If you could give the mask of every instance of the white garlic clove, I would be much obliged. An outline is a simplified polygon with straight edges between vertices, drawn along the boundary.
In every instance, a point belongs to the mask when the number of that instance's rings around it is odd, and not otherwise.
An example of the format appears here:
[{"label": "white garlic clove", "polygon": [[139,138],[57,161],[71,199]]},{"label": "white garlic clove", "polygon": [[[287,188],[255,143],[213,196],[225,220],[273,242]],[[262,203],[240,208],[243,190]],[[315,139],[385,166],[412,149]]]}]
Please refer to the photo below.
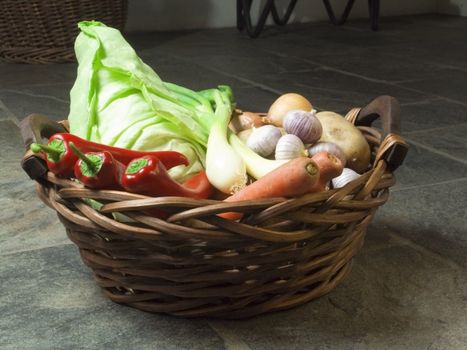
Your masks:
[{"label": "white garlic clove", "polygon": [[275,160],[287,160],[297,158],[301,156],[304,156],[305,150],[304,144],[298,136],[291,134],[284,135],[278,140],[275,151]]},{"label": "white garlic clove", "polygon": [[322,126],[319,120],[315,115],[314,110],[310,112],[303,111],[299,110],[294,110],[288,112],[285,116],[283,122],[284,127],[287,133],[296,135],[306,144],[312,144],[318,141],[322,134]]},{"label": "white garlic clove", "polygon": [[251,135],[253,131],[253,128],[249,128],[251,129],[246,129],[239,132],[237,135],[246,145],[248,139]]},{"label": "white garlic clove", "polygon": [[341,188],[345,186],[345,185],[361,176],[361,175],[357,173],[353,170],[348,168],[344,168],[340,176],[336,177],[332,179],[332,184],[333,188]]},{"label": "white garlic clove", "polygon": [[311,157],[320,152],[325,151],[332,154],[338,158],[342,163],[342,166],[345,167],[346,163],[346,157],[344,152],[337,144],[330,142],[317,142],[317,143],[308,148],[308,152],[310,157]]},{"label": "white garlic clove", "polygon": [[260,155],[264,157],[271,155],[274,151],[277,143],[281,136],[281,131],[277,127],[270,125],[265,125],[258,128],[253,128],[253,130],[247,141],[247,146],[255,152]]}]

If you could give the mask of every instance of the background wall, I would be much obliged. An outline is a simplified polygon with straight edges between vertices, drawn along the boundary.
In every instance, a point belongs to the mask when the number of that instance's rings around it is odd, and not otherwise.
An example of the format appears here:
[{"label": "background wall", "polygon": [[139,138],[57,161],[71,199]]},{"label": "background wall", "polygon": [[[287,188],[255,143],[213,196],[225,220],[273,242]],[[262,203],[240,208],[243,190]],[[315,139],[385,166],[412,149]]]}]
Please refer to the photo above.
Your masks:
[{"label": "background wall", "polygon": [[[232,27],[236,25],[236,0],[138,0],[129,2],[129,8],[127,26],[127,31],[158,31],[184,29],[193,29],[211,27]],[[444,12],[453,11],[453,7],[448,3],[463,3],[463,12],[467,10],[465,4],[466,0],[381,0],[381,16],[433,13],[442,8]],[[298,22],[320,21],[328,20],[322,0],[299,0],[296,7],[292,20]],[[367,0],[357,0],[350,18],[357,18],[368,17]],[[340,13],[347,1],[341,0],[334,0],[330,2],[336,6],[336,13]],[[265,1],[255,0],[253,3],[254,9],[253,13],[258,13],[259,5]],[[290,0],[275,0],[278,5],[286,6]]]},{"label": "background wall", "polygon": [[456,15],[467,16],[467,0],[438,0],[437,7],[437,11],[441,13],[451,14]]}]

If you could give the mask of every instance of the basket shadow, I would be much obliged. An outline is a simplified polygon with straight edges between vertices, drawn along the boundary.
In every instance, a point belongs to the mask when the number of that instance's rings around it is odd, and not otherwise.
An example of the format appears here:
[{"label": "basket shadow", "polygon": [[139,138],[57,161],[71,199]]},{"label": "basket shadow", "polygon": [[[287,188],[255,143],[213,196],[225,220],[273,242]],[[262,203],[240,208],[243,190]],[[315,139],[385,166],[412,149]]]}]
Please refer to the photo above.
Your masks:
[{"label": "basket shadow", "polygon": [[[265,346],[270,343],[279,344],[309,344],[338,346],[377,340],[402,346],[408,346],[419,337],[424,341],[437,337],[435,329],[441,332],[448,322],[461,321],[462,313],[458,310],[463,298],[459,289],[459,281],[466,281],[460,274],[460,270],[456,270],[447,262],[442,259],[437,259],[423,250],[418,250],[375,226],[370,226],[365,245],[354,260],[353,268],[348,277],[335,289],[324,296],[292,309],[254,317],[250,319],[237,321],[209,320],[215,330],[227,329],[242,339],[253,342],[255,346]],[[432,325],[444,325],[440,328]]]}]

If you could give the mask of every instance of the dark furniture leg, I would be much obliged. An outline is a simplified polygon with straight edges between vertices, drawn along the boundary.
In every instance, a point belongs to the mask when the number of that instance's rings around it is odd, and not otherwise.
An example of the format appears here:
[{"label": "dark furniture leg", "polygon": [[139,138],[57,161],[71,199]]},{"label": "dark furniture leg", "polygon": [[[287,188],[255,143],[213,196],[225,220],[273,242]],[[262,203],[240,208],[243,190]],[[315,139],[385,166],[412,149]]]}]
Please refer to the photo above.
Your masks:
[{"label": "dark furniture leg", "polygon": [[323,0],[328,16],[332,24],[337,25],[341,25],[345,23],[352,9],[355,0],[349,0],[347,4],[341,17],[341,18],[337,19],[335,15],[334,11],[329,1],[330,0]]},{"label": "dark furniture leg", "polygon": [[[274,0],[267,0],[259,16],[256,26],[252,24],[251,13],[252,0],[237,0],[237,28],[241,31],[245,29],[248,35],[252,38],[259,36],[263,28],[270,13],[271,13],[275,24],[280,25],[285,25],[288,21],[298,0],[290,0],[289,4],[282,18],[280,16],[276,7]],[[331,5],[330,0],[323,0],[323,2],[330,20],[334,25],[341,25],[345,23],[353,7],[355,0],[348,0],[345,8],[340,18],[337,18]],[[372,31],[378,31],[378,25],[380,4],[380,0],[368,0],[368,4],[371,26]]]},{"label": "dark furniture leg", "polygon": [[[355,0],[348,0],[347,4],[342,15],[338,20],[336,17],[334,11],[331,4],[330,5],[330,0],[323,0],[328,16],[331,22],[335,25],[341,25],[345,23],[353,7]],[[368,4],[371,26],[372,31],[378,31],[379,9],[380,0],[368,0]]]},{"label": "dark furniture leg", "polygon": [[281,19],[277,11],[274,1],[273,0],[272,8],[271,10],[273,19],[275,23],[276,24],[281,26],[286,24],[288,22],[297,2],[297,0],[291,0],[283,17]]},{"label": "dark furniture leg", "polygon": [[371,28],[373,31],[377,31],[379,26],[379,20],[380,4],[380,0],[368,0],[369,13],[370,17],[371,24]]},{"label": "dark furniture leg", "polygon": [[267,0],[262,11],[259,16],[256,26],[253,26],[250,12],[251,8],[252,0],[237,0],[237,27],[239,31],[245,29],[248,35],[253,38],[257,37],[261,32],[270,13],[272,14],[274,22],[278,25],[285,25],[288,21],[295,6],[297,0],[291,0],[283,17],[281,18],[279,14],[275,5],[274,0]]}]

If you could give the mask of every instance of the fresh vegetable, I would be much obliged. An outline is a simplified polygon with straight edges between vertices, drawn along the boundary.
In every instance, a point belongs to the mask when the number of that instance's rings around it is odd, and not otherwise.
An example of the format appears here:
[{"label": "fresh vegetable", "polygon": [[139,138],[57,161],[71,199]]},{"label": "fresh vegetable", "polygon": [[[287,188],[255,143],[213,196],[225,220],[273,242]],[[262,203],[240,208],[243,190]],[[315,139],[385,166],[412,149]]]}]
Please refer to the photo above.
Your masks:
[{"label": "fresh vegetable", "polygon": [[242,158],[246,166],[246,169],[249,175],[256,179],[260,179],[268,173],[279,167],[287,162],[287,160],[272,160],[264,158],[260,156],[252,150],[236,135],[232,133],[229,138],[230,143],[235,150],[238,155]]},{"label": "fresh vegetable", "polygon": [[281,131],[277,127],[270,125],[265,125],[258,128],[253,128],[253,130],[247,141],[247,146],[255,152],[261,156],[266,157],[274,153],[275,148],[278,141],[281,137]]},{"label": "fresh vegetable", "polygon": [[282,95],[277,99],[273,103],[270,107],[268,112],[267,117],[270,123],[276,126],[283,126],[283,118],[285,117],[286,113],[292,110],[302,110],[308,112],[312,110],[313,106],[306,98],[301,95],[294,93],[287,93]]},{"label": "fresh vegetable", "polygon": [[370,162],[370,147],[359,129],[340,115],[336,113],[326,111],[328,112],[320,112],[316,114],[322,125],[323,131],[320,141],[335,143],[342,149],[346,157],[346,167],[350,168],[359,173],[366,171]]},{"label": "fresh vegetable", "polygon": [[239,113],[234,113],[230,125],[233,129],[232,131],[238,134],[240,131],[252,128],[253,127],[259,127],[264,125],[264,120],[259,114],[251,112],[245,112],[247,111]]},{"label": "fresh vegetable", "polygon": [[134,160],[128,164],[127,168],[121,176],[120,182],[123,188],[129,192],[137,193],[152,196],[177,196],[188,197],[198,199],[204,199],[209,197],[213,189],[204,171],[197,174],[188,180],[183,185],[175,181],[168,173],[162,162],[156,157],[148,155]]},{"label": "fresh vegetable", "polygon": [[339,176],[332,179],[332,184],[333,188],[339,188],[343,187],[348,183],[356,179],[361,176],[353,170],[348,168],[344,168],[342,172]]},{"label": "fresh vegetable", "polygon": [[248,140],[248,139],[252,133],[253,132],[253,128],[249,128],[251,129],[246,129],[241,131],[237,134],[236,134],[239,139],[246,144]]},{"label": "fresh vegetable", "polygon": [[[204,169],[206,165],[206,150],[213,123],[222,116],[214,110],[218,107],[210,90],[198,92],[164,81],[147,65],[140,59],[118,30],[94,21],[85,21],[78,24],[80,31],[75,43],[75,50],[78,62],[77,78],[70,94],[70,113],[68,118],[71,133],[85,139],[108,145],[142,151],[176,151],[185,155],[189,161],[189,166],[170,169],[170,175],[181,181]],[[215,91],[224,95],[229,108],[221,107],[223,114],[230,116],[233,96],[230,88],[220,85]],[[224,122],[221,127],[227,127]]]},{"label": "fresh vegetable", "polygon": [[218,190],[229,194],[234,193],[245,186],[247,178],[245,164],[243,160],[232,147],[227,140],[228,125],[232,111],[230,102],[225,94],[220,91],[214,90],[213,97],[216,105],[215,114],[215,119],[211,127],[208,141],[208,145],[206,157],[206,173],[209,180]]},{"label": "fresh vegetable", "polygon": [[334,143],[330,142],[318,142],[308,148],[308,152],[309,156],[313,156],[319,152],[325,151],[330,153],[337,157],[342,163],[342,164],[345,168],[346,162],[346,157],[344,153],[340,147]]},{"label": "fresh vegetable", "polygon": [[[317,165],[314,160],[306,157],[300,157],[289,161],[283,165],[267,174],[265,176],[249,185],[240,191],[229,197],[224,201],[229,202],[246,201],[264,198],[283,197],[294,197],[302,195],[309,192],[313,187],[319,178],[319,170]],[[241,213],[220,213],[221,217],[229,219],[239,219],[242,215]]]},{"label": "fresh vegetable", "polygon": [[36,143],[31,144],[30,149],[35,153],[43,152],[46,153],[46,163],[49,170],[54,174],[60,177],[69,178],[74,175],[74,165],[78,159],[78,157],[72,150],[67,142],[58,138],[51,138],[47,145],[40,144]]},{"label": "fresh vegetable", "polygon": [[115,159],[126,165],[135,158],[141,157],[147,155],[152,155],[157,157],[164,165],[168,170],[179,165],[188,165],[188,160],[182,153],[171,151],[145,152],[126,149],[105,145],[83,139],[75,135],[68,133],[56,133],[49,138],[49,146],[53,147],[59,149],[65,148],[71,152],[70,156],[73,156],[75,163],[78,158],[68,145],[72,143],[82,152],[95,152],[106,151],[110,152]]},{"label": "fresh vegetable", "polygon": [[319,169],[319,179],[313,186],[310,190],[310,192],[318,192],[325,191],[330,181],[341,174],[343,170],[343,166],[339,159],[332,154],[328,152],[323,151],[316,154],[311,158],[315,163]]},{"label": "fresh vegetable", "polygon": [[275,151],[275,160],[288,160],[302,156],[307,156],[304,145],[302,141],[298,136],[291,134],[286,134],[281,137],[277,143]]},{"label": "fresh vegetable", "polygon": [[114,158],[111,153],[107,151],[82,153],[71,141],[68,145],[79,158],[74,167],[74,176],[77,179],[87,187],[95,189],[122,189],[119,183],[119,179],[124,170],[125,166]]},{"label": "fresh vegetable", "polygon": [[322,127],[320,121],[316,117],[314,111],[310,112],[298,110],[293,110],[286,113],[283,121],[283,125],[287,133],[296,135],[306,144],[312,144],[316,142],[320,139],[322,132]]}]

